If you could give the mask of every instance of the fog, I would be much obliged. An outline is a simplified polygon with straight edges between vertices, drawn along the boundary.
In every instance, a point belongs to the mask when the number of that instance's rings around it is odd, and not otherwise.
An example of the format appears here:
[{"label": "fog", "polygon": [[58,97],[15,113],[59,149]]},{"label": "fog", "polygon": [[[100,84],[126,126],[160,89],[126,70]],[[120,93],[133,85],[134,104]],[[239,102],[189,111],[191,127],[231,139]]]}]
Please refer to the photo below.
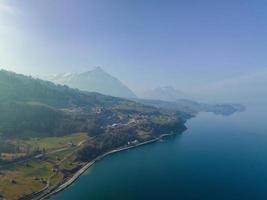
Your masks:
[{"label": "fog", "polygon": [[206,86],[202,88],[198,88],[190,93],[191,98],[202,101],[215,102],[229,102],[233,103],[254,104],[266,104],[267,98],[267,69],[259,71],[254,73],[227,80],[214,83]]}]

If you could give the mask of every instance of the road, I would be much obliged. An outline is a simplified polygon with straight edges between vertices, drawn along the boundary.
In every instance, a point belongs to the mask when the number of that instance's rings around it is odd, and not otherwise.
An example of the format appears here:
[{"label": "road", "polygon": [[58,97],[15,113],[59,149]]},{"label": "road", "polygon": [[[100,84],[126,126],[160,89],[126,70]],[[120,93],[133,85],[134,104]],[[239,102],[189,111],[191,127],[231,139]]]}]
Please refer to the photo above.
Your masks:
[{"label": "road", "polygon": [[[22,164],[26,162],[30,161],[34,159],[38,159],[41,158],[46,155],[49,155],[63,151],[68,149],[70,147],[64,147],[62,148],[48,152],[35,155],[32,156],[21,160],[16,161],[6,164],[0,166],[0,169],[4,167],[5,168],[9,166],[20,164]],[[88,140],[84,140],[80,142],[77,144],[77,148],[78,147],[85,143]]]}]

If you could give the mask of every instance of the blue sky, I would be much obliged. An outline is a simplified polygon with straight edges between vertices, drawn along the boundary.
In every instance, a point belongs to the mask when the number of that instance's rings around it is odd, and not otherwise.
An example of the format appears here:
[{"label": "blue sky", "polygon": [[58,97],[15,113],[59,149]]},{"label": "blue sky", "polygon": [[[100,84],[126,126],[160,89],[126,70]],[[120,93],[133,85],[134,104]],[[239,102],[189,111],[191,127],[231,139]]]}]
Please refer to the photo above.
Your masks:
[{"label": "blue sky", "polygon": [[134,89],[152,88],[162,85],[172,85],[178,88],[193,87],[197,85],[208,84],[260,71],[267,67],[267,1],[261,0],[194,0],[167,0],[82,0],[45,0],[41,1],[31,0],[0,0],[0,67],[27,74],[40,75],[67,72],[81,72],[99,66],[120,79]]}]

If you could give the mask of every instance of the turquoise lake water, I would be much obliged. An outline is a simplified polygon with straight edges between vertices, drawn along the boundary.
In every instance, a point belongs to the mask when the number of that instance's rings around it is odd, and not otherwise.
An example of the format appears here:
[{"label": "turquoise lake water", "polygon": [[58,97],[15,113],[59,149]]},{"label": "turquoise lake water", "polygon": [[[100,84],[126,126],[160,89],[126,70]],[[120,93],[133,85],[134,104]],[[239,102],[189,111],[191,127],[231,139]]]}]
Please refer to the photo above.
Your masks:
[{"label": "turquoise lake water", "polygon": [[209,113],[201,113],[195,118],[188,121],[186,125],[188,128],[183,134],[168,138],[163,141],[118,153],[108,157],[97,163],[82,176],[70,187],[55,196],[52,197],[53,200],[130,200],[167,200],[171,199],[180,200],[267,200],[267,108],[263,106],[247,106],[247,111],[242,113],[237,113],[228,117],[220,116]]}]

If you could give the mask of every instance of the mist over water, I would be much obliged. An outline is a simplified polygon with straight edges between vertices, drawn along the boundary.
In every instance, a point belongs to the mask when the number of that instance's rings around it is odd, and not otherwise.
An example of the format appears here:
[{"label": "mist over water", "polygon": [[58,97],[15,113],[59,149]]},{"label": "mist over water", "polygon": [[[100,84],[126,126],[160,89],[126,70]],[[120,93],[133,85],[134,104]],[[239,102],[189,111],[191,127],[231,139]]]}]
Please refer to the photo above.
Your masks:
[{"label": "mist over water", "polygon": [[[16,199],[29,194],[35,197],[45,187],[44,193],[48,192],[76,172],[85,160],[95,157],[108,149],[112,149],[136,139],[140,141],[157,135],[156,128],[171,127],[175,124],[180,125],[183,115],[175,110],[169,111],[177,101],[182,99],[191,100],[191,107],[184,103],[180,111],[192,113],[195,107],[202,107],[207,110],[208,104],[223,104],[214,106],[216,111],[226,114],[239,107],[231,104],[243,104],[246,108],[246,112],[238,112],[228,117],[209,113],[201,113],[186,122],[187,130],[181,134],[167,138],[163,141],[114,154],[98,162],[68,188],[51,198],[57,200],[219,200],[267,200],[267,39],[267,1],[213,1],[177,1],[124,1],[52,0],[42,1],[0,0],[0,161],[0,165],[4,163],[13,166],[0,171],[0,199]],[[169,108],[150,108],[127,100],[145,100],[165,100],[151,105],[164,105]],[[86,131],[90,137],[81,138],[75,145],[73,139],[65,140],[66,135]],[[24,76],[19,73],[54,82],[58,85]],[[52,140],[50,149],[50,136],[58,136]],[[72,134],[71,138],[81,136]]]},{"label": "mist over water", "polygon": [[234,200],[249,200],[253,199],[262,200],[266,200],[267,196],[266,190],[267,184],[267,159],[267,128],[266,124],[267,112],[266,106],[253,104],[255,105],[248,105],[246,111],[241,113],[237,113],[229,117],[220,116],[208,113],[202,113],[195,118],[189,120],[186,124],[188,128],[182,135],[178,135],[167,139],[162,143],[156,143],[116,154],[106,158],[95,165],[72,186],[52,198],[53,200],[74,199],[88,199],[95,200],[114,199],[118,200],[123,199],[132,200],[139,199],[143,200],[148,199],[172,199],[195,200],[223,200],[227,199]]},{"label": "mist over water", "polygon": [[262,106],[266,105],[267,99],[267,69],[259,71],[230,79],[229,80],[219,81],[215,83],[211,83],[201,88],[196,87],[196,90],[191,92],[191,96],[190,97],[198,101],[215,102],[219,103],[224,102],[241,103],[249,106],[262,105]]}]

